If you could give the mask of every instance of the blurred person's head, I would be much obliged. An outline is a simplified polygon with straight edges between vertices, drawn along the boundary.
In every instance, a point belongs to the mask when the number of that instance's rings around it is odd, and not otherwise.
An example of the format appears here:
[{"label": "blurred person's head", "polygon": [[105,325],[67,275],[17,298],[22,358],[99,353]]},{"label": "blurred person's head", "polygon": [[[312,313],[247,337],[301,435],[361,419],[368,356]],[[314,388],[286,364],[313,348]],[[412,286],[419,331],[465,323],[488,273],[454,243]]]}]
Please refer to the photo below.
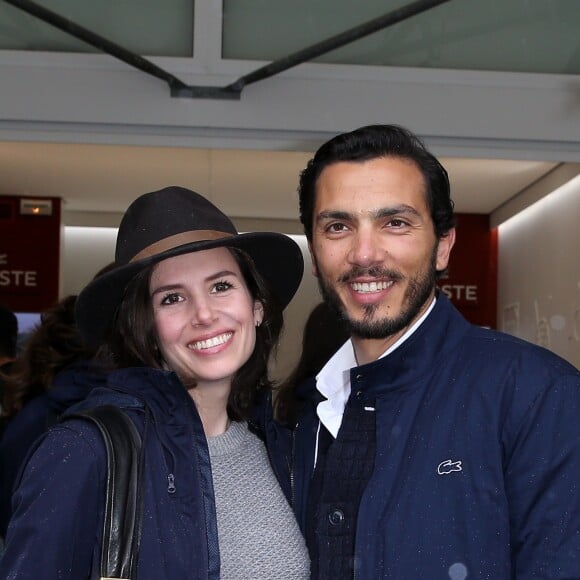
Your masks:
[{"label": "blurred person's head", "polygon": [[[28,333],[7,379],[3,396],[3,406],[2,415],[6,420],[15,415],[28,401],[53,388],[55,378],[59,373],[78,361],[87,361],[93,358],[96,352],[96,348],[85,343],[81,337],[76,321],[75,312],[77,295],[68,295],[41,313],[39,323]],[[115,266],[112,262],[103,267],[95,274],[94,279],[109,271]]]},{"label": "blurred person's head", "polygon": [[39,324],[30,333],[19,355],[15,361],[10,375],[7,380],[4,395],[3,416],[9,418],[18,412],[26,402],[52,388],[55,376],[75,361],[92,358],[95,349],[87,347],[82,340],[75,322],[75,309],[76,295],[71,295],[64,298],[48,309],[42,312]]},{"label": "blurred person's head", "polygon": [[288,425],[293,423],[295,412],[295,388],[308,379],[317,375],[324,365],[349,338],[349,332],[345,323],[333,309],[325,302],[321,302],[314,307],[310,313],[304,326],[302,340],[302,350],[299,360],[290,374],[278,388],[275,404],[277,418]]}]

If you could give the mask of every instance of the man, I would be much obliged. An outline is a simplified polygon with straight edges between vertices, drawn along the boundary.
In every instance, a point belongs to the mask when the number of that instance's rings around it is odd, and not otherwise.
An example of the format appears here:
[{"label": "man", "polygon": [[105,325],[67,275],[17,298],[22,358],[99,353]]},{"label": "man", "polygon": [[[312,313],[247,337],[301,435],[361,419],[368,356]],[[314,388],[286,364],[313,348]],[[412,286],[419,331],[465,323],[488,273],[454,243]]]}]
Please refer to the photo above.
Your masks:
[{"label": "man", "polygon": [[515,338],[469,324],[437,289],[436,279],[446,269],[455,239],[453,208],[446,171],[415,135],[398,126],[369,126],[338,136],[321,146],[300,177],[300,213],[322,294],[349,324],[351,338],[328,362],[314,381],[298,391],[304,402],[295,432],[293,502],[312,555],[312,578],[372,580],[476,579],[580,579],[580,372],[554,354]]}]

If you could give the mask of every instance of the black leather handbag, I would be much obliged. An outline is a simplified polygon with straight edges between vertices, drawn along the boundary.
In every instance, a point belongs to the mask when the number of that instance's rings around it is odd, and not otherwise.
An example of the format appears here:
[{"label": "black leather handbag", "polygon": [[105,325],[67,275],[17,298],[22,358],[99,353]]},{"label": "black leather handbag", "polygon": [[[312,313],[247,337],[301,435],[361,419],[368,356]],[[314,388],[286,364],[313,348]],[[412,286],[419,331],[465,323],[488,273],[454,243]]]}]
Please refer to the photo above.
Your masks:
[{"label": "black leather handbag", "polygon": [[91,421],[100,429],[107,452],[108,472],[106,487],[106,500],[102,539],[102,546],[100,568],[100,580],[135,580],[135,572],[140,543],[142,515],[141,437],[133,422],[120,408],[106,405],[69,414],[65,418],[83,418]]}]

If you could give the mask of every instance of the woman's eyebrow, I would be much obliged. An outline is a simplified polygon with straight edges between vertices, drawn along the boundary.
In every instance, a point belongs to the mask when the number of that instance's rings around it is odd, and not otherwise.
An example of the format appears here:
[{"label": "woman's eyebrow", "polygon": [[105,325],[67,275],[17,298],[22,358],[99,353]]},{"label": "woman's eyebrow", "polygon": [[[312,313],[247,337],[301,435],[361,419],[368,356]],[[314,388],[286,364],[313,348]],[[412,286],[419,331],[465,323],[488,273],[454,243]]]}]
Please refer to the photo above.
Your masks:
[{"label": "woman's eyebrow", "polygon": [[221,278],[225,276],[231,276],[238,277],[238,275],[236,272],[228,270],[223,270],[221,271],[216,273],[209,276],[204,280],[208,281],[212,281]]},{"label": "woman's eyebrow", "polygon": [[151,296],[152,296],[159,293],[176,290],[182,288],[181,284],[168,284],[156,288],[151,292]]}]

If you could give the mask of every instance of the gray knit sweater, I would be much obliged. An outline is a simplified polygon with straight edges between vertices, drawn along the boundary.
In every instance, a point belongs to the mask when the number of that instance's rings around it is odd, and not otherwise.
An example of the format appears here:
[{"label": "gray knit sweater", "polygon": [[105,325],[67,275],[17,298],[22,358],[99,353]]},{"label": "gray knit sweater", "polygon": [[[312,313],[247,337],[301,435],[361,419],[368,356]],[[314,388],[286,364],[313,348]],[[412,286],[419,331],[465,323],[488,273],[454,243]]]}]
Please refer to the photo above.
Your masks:
[{"label": "gray knit sweater", "polygon": [[306,546],[291,509],[272,471],[264,444],[247,429],[246,423],[233,422],[224,434],[208,438],[216,503],[221,567],[220,580],[305,580],[309,578],[309,561]]}]

